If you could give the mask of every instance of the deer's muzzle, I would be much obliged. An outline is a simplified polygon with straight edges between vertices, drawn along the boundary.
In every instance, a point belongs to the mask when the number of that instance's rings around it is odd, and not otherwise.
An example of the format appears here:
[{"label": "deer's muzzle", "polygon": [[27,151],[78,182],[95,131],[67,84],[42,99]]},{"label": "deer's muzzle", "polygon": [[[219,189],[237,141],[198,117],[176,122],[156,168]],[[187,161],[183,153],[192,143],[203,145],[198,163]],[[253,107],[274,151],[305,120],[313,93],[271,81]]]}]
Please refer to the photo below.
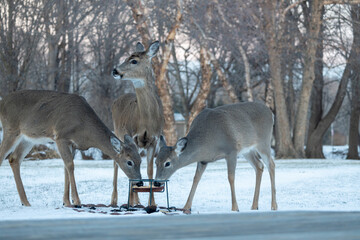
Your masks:
[{"label": "deer's muzzle", "polygon": [[114,68],[112,72],[113,77],[115,78],[119,77],[122,78],[123,76],[123,74],[121,74]]},{"label": "deer's muzzle", "polygon": [[163,184],[159,182],[155,181],[154,184],[155,187],[161,187]]},{"label": "deer's muzzle", "polygon": [[141,182],[136,183],[136,186],[140,187],[144,185],[143,182],[144,181],[139,181]]}]

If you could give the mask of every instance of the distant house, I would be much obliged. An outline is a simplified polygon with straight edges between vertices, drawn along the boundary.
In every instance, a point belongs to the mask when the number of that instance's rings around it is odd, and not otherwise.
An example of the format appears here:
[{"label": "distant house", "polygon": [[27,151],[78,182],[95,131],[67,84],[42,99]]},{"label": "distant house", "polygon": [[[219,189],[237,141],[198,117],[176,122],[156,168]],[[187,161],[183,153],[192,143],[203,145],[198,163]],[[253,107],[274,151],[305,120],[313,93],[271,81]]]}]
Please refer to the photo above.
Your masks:
[{"label": "distant house", "polygon": [[184,137],[186,133],[186,124],[185,119],[182,114],[178,113],[174,113],[175,124],[176,126],[176,130],[178,138]]}]

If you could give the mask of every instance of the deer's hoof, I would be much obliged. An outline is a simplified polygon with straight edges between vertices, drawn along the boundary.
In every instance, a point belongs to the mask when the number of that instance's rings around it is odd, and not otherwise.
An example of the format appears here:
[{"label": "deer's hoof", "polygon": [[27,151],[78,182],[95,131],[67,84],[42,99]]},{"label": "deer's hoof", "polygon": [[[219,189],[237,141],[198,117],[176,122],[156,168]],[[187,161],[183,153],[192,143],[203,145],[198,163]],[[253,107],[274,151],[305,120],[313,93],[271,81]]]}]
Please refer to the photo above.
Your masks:
[{"label": "deer's hoof", "polygon": [[191,209],[184,209],[183,212],[185,214],[190,215],[191,213]]}]

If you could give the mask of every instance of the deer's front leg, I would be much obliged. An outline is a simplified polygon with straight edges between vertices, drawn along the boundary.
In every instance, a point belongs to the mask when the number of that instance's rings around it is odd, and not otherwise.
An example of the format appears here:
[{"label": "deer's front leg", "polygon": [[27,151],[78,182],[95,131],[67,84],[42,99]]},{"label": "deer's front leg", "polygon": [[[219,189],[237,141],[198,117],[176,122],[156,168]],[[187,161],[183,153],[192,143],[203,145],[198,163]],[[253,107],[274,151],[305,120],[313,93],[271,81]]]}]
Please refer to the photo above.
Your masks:
[{"label": "deer's front leg", "polygon": [[65,166],[64,167],[64,187],[63,204],[64,206],[69,207],[71,206],[71,203],[69,199],[70,190],[70,186],[69,175],[67,170]]},{"label": "deer's front leg", "polygon": [[190,211],[195,192],[202,175],[205,170],[207,166],[207,163],[198,162],[196,172],[193,180],[193,184],[189,195],[186,203],[184,207],[184,210],[186,210]]},{"label": "deer's front leg", "polygon": [[[149,179],[153,179],[153,170],[154,164],[155,148],[154,146],[150,146],[147,150],[147,171],[148,177]],[[154,197],[154,196],[153,192],[149,197],[149,206],[151,201],[151,205],[155,206],[156,205]]]},{"label": "deer's front leg", "polygon": [[111,200],[111,204],[109,204],[113,207],[116,207],[118,202],[118,196],[117,187],[118,171],[118,166],[116,162],[114,160],[114,166],[113,183],[113,190]]},{"label": "deer's front leg", "polygon": [[[60,154],[64,162],[65,167],[69,176],[71,190],[71,194],[73,202],[73,204],[77,206],[81,206],[81,203],[78,195],[74,174],[74,170],[73,155],[70,150],[69,145],[67,141],[61,140],[57,140],[56,143]],[[65,191],[64,193],[64,199],[66,198]]]}]

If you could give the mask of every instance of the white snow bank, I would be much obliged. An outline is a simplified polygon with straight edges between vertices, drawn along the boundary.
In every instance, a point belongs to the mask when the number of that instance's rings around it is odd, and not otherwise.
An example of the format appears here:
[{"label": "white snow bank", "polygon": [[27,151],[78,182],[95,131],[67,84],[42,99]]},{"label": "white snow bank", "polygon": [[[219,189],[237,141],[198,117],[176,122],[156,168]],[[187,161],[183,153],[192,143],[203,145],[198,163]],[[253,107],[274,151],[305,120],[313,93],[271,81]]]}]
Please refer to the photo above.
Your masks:
[{"label": "white snow bank", "polygon": [[[360,161],[337,159],[317,160],[300,159],[296,160],[276,160],[276,178],[277,196],[279,211],[296,210],[309,210],[360,211],[360,193],[356,187],[360,181]],[[62,200],[64,184],[63,163],[61,159],[37,161],[24,161],[21,170],[22,178],[28,199],[32,207],[23,207],[20,202],[11,169],[6,159],[0,169],[0,220],[37,219],[105,217],[129,217],[127,216],[112,216],[105,214],[80,213],[68,208],[62,207]],[[192,213],[195,214],[231,212],[230,188],[228,183],[225,159],[209,164],[200,182],[193,202]],[[113,162],[109,160],[97,160],[93,161],[75,160],[75,176],[81,201],[85,204],[109,204],[112,191]],[[250,211],[255,183],[255,173],[249,164],[243,159],[239,157],[236,174],[236,194],[240,211]],[[170,206],[183,207],[187,199],[191,186],[196,166],[195,163],[177,171],[171,178],[169,184],[169,190]],[[259,205],[259,211],[270,211],[271,190],[268,172],[265,169],[261,187]],[[120,170],[119,179],[119,204],[127,203],[128,180]],[[157,203],[161,206],[166,206],[166,194],[157,192],[156,197]],[[146,160],[143,158],[142,175],[146,179]],[[148,194],[140,194],[141,202],[146,205]],[[162,215],[160,212],[154,215]]]}]

